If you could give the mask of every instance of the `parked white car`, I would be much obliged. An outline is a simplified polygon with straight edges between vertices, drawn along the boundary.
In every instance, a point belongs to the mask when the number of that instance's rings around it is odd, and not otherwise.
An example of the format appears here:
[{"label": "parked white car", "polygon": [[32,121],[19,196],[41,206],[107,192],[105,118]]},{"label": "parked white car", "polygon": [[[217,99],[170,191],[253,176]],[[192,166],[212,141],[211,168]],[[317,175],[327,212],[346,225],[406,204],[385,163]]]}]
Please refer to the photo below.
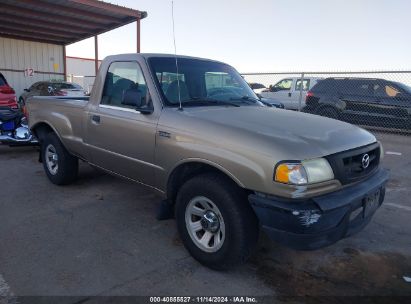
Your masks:
[{"label": "parked white car", "polygon": [[[301,77],[292,77],[290,78],[286,78],[281,80],[274,85],[270,86],[270,88],[260,93],[262,97],[283,103],[286,109],[297,110],[299,109],[299,105],[301,82]],[[303,79],[303,93],[301,101],[301,107],[305,106],[304,105],[306,94],[318,81],[322,80],[322,78],[314,77],[308,77]]]}]

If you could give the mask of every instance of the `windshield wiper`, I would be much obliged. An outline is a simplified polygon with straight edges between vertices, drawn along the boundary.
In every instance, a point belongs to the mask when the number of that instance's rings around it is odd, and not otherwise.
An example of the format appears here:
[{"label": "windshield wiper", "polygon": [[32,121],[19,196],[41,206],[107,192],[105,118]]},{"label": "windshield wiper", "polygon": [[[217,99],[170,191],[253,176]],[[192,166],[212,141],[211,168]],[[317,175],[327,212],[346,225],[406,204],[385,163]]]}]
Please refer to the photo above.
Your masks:
[{"label": "windshield wiper", "polygon": [[248,102],[248,104],[256,104],[258,102],[262,102],[259,99],[248,96],[244,95],[246,96],[237,97],[233,97],[228,100],[234,101],[237,100],[239,101]]},{"label": "windshield wiper", "polygon": [[224,105],[229,106],[240,107],[240,105],[238,104],[227,101],[224,101],[215,99],[196,97],[195,97],[188,100],[183,101],[182,103],[183,107],[186,106],[206,106],[210,105],[213,106]]}]

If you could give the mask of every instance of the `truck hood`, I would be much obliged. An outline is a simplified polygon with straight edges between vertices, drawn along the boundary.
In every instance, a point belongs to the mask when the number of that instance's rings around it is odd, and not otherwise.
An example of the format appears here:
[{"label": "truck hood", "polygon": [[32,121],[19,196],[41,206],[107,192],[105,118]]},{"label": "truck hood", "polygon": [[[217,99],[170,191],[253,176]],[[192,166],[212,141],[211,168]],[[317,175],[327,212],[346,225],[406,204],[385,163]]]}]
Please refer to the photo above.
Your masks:
[{"label": "truck hood", "polygon": [[[203,137],[225,142],[233,147],[241,143],[241,146],[235,148],[254,149],[259,153],[271,154],[273,150],[282,154],[285,159],[306,159],[324,156],[370,144],[376,142],[376,138],[370,133],[356,126],[340,121],[310,114],[273,108],[246,106],[236,108],[232,107],[209,107],[185,108],[181,113],[187,117],[191,124],[195,122],[202,125],[201,132],[206,132]],[[189,125],[183,127],[191,129]]]}]

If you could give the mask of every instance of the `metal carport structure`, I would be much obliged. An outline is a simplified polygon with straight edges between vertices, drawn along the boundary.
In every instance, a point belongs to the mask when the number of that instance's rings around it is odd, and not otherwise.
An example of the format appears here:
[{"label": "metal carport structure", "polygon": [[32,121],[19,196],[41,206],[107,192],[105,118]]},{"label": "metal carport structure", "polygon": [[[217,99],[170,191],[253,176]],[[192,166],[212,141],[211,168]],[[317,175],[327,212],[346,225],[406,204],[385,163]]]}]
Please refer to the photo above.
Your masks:
[{"label": "metal carport structure", "polygon": [[[146,12],[128,8],[96,0],[0,0],[0,37],[15,39],[25,41],[31,41],[62,46],[64,62],[63,73],[66,74],[65,59],[65,46],[88,38],[94,37],[95,49],[95,68],[97,73],[98,65],[98,42],[97,35],[136,21],[137,42],[136,49],[140,53],[140,20],[147,16]],[[8,71],[13,71],[13,69],[0,67],[0,69]]]}]

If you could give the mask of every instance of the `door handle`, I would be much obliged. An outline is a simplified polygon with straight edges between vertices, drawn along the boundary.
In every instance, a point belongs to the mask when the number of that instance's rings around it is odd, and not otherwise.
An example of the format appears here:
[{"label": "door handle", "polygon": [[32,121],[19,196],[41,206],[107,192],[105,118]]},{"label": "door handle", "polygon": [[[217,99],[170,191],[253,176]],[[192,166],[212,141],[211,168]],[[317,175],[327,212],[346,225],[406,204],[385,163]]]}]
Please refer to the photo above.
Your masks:
[{"label": "door handle", "polygon": [[91,118],[92,122],[93,122],[97,124],[101,123],[100,122],[100,116],[98,115],[92,115]]},{"label": "door handle", "polygon": [[288,94],[288,97],[291,97],[292,93],[290,91]]}]

